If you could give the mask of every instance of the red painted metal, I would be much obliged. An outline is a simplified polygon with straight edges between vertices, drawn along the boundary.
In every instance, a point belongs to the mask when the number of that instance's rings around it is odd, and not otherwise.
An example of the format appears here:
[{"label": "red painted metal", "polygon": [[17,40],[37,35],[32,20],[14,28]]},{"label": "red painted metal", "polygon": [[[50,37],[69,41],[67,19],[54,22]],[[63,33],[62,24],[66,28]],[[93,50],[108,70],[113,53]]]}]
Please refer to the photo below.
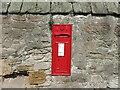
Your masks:
[{"label": "red painted metal", "polygon": [[71,54],[72,48],[71,50],[72,46],[72,24],[53,24],[52,27],[52,75],[71,75]]}]

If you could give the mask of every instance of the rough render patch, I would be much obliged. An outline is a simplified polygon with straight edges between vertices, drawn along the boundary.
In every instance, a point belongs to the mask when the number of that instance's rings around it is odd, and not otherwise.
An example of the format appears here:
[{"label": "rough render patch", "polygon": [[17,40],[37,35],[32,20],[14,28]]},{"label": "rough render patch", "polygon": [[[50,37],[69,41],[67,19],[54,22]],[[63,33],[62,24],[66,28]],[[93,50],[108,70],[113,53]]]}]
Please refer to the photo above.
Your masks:
[{"label": "rough render patch", "polygon": [[45,82],[46,80],[46,75],[44,71],[32,71],[34,72],[29,72],[29,83],[32,84],[41,84]]}]

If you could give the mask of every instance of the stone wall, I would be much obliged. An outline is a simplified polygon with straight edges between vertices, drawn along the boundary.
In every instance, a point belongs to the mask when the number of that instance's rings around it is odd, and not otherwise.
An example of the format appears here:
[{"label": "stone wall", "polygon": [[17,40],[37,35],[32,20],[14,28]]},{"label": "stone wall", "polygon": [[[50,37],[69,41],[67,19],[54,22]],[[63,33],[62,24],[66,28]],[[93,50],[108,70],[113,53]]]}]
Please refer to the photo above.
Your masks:
[{"label": "stone wall", "polygon": [[[0,15],[2,18],[2,59],[0,62],[0,81],[2,81],[2,87],[5,88],[45,88],[103,88],[118,88],[118,41],[120,25],[118,13],[117,8],[112,8],[111,12],[109,8],[105,9],[100,7],[101,3],[81,3],[65,3],[38,3],[34,9],[34,3],[24,3],[20,2],[12,4],[12,2],[7,4],[3,2],[3,15]],[[51,73],[51,31],[51,23],[68,24],[73,24],[72,32],[73,34],[72,41],[73,39],[72,48],[72,59],[71,76],[52,76]],[[114,3],[110,3],[110,7],[117,5]],[[100,11],[95,9],[98,9],[101,8]],[[20,8],[21,4],[22,3],[22,8]],[[46,9],[45,6],[49,6]],[[99,8],[93,8],[94,6]],[[80,13],[84,13],[84,15]],[[106,3],[103,4],[106,5]],[[92,10],[91,8],[92,5]],[[74,6],[74,11],[73,9]]]}]

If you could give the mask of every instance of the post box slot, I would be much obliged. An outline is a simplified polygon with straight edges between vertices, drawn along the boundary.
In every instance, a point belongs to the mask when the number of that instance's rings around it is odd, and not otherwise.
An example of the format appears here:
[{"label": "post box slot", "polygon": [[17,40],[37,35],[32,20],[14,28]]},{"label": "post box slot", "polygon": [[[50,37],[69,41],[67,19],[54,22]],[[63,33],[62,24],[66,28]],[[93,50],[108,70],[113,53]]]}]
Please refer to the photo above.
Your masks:
[{"label": "post box slot", "polygon": [[64,34],[58,34],[60,35],[55,35],[55,37],[70,37],[70,35]]}]

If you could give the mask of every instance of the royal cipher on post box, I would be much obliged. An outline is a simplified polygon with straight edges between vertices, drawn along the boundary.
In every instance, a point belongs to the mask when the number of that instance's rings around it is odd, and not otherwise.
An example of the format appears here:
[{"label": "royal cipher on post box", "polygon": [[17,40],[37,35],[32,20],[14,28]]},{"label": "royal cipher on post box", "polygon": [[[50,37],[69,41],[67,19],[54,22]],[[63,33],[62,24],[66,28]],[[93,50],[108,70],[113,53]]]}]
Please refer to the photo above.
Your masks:
[{"label": "royal cipher on post box", "polygon": [[52,75],[71,75],[71,52],[72,48],[71,50],[72,46],[72,24],[53,24],[52,27]]}]

